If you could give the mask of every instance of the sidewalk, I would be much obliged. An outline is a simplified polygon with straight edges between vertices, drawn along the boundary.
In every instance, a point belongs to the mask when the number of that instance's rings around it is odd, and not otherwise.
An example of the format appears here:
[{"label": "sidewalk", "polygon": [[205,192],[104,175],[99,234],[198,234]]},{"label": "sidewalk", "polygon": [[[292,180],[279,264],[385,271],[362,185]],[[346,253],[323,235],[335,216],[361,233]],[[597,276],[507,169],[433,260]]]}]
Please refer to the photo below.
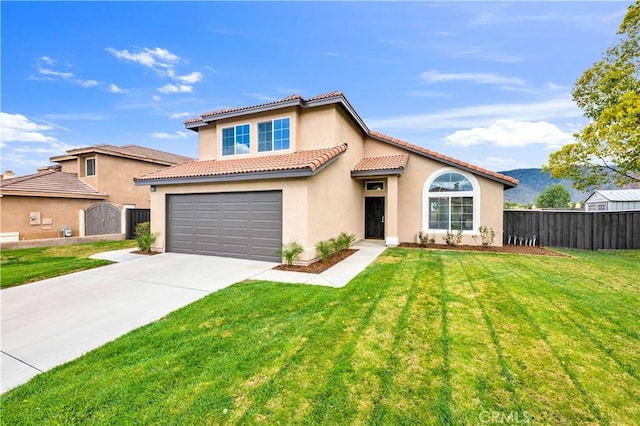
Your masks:
[{"label": "sidewalk", "polygon": [[[287,283],[298,283],[330,286],[335,288],[339,288],[344,286],[362,271],[382,253],[386,248],[383,242],[371,241],[363,241],[351,247],[358,250],[358,251],[334,266],[319,274],[276,270],[272,269],[259,273],[251,277],[251,279],[273,281]],[[91,256],[91,258],[110,260],[114,262],[124,262],[141,258],[141,255],[130,253],[135,250],[130,248],[120,250],[96,254]]]}]

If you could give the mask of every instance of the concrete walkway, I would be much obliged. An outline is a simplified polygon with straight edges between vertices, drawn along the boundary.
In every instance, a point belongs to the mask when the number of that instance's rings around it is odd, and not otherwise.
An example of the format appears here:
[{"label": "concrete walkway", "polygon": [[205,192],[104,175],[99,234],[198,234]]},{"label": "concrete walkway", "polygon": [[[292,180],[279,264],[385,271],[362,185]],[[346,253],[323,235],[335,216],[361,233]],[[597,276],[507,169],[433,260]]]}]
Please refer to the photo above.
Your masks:
[{"label": "concrete walkway", "polygon": [[148,256],[135,255],[128,249],[99,254],[91,257],[108,259],[119,263],[6,289],[0,292],[2,314],[1,392],[5,391],[24,383],[37,374],[74,359],[128,332],[158,319],[211,293],[246,279],[255,279],[343,287],[386,249],[382,244],[365,242],[357,245],[359,251],[333,267],[318,275],[272,270],[276,263],[217,257],[170,253]]}]

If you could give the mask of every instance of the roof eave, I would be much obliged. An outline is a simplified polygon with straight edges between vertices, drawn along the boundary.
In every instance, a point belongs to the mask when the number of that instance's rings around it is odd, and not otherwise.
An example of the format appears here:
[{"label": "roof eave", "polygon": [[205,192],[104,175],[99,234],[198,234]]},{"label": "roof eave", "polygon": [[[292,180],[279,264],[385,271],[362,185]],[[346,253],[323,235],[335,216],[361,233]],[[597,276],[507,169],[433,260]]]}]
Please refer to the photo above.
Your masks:
[{"label": "roof eave", "polygon": [[403,175],[405,168],[395,168],[393,169],[385,169],[371,170],[351,171],[351,177],[354,178],[379,177],[394,175]]},{"label": "roof eave", "polygon": [[199,176],[190,176],[170,178],[150,178],[138,179],[134,178],[134,186],[157,185],[167,185],[191,183],[211,183],[271,179],[283,179],[309,177],[318,173],[335,161],[347,151],[345,149],[315,168],[307,166],[296,169],[292,169],[268,171],[254,172]]},{"label": "roof eave", "polygon": [[1,196],[12,196],[35,197],[58,198],[88,199],[108,199],[108,194],[98,194],[76,193],[68,193],[37,191],[13,190],[7,190],[3,189],[0,193]]},{"label": "roof eave", "polygon": [[467,167],[456,162],[435,156],[430,155],[426,153],[408,146],[403,145],[387,139],[371,134],[368,135],[373,139],[387,143],[423,157],[431,159],[448,165],[457,168],[464,170],[476,175],[479,175],[486,178],[503,184],[505,189],[511,189],[517,187],[518,183],[513,182],[493,176],[482,171],[469,167]]},{"label": "roof eave", "polygon": [[286,108],[294,106],[298,106],[302,103],[300,99],[294,99],[288,101],[256,106],[212,115],[208,117],[204,117],[200,116],[201,121],[185,124],[186,128],[191,130],[208,125],[213,122],[224,119],[241,116],[249,114],[253,114],[271,111],[273,110]]}]

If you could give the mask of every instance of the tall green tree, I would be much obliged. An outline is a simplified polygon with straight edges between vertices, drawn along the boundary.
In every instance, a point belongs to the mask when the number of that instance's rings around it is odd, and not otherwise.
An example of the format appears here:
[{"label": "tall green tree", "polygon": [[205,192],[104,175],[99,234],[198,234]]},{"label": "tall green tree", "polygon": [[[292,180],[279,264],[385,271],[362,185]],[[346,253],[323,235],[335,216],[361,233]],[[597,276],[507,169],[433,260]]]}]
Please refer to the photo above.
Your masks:
[{"label": "tall green tree", "polygon": [[606,51],[603,58],[586,70],[576,83],[572,91],[573,99],[591,121],[580,131],[574,134],[576,141],[567,145],[550,155],[548,163],[543,168],[554,177],[570,179],[576,189],[584,190],[610,183],[620,186],[640,182],[640,0],[630,6],[617,32],[620,36],[619,40]]},{"label": "tall green tree", "polygon": [[539,194],[535,201],[535,205],[540,208],[566,208],[570,206],[571,196],[568,190],[561,184],[557,183],[546,186],[544,190]]}]

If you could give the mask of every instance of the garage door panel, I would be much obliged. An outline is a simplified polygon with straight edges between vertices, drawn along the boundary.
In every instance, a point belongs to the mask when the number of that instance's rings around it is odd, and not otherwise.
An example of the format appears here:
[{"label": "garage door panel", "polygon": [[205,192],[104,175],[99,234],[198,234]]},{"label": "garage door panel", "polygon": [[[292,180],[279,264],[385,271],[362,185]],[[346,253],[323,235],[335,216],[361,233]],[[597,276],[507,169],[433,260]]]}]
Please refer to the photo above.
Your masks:
[{"label": "garage door panel", "polygon": [[278,251],[281,247],[282,235],[282,193],[278,191],[261,192],[186,194],[167,195],[167,251],[246,258],[259,260],[280,261]]}]

